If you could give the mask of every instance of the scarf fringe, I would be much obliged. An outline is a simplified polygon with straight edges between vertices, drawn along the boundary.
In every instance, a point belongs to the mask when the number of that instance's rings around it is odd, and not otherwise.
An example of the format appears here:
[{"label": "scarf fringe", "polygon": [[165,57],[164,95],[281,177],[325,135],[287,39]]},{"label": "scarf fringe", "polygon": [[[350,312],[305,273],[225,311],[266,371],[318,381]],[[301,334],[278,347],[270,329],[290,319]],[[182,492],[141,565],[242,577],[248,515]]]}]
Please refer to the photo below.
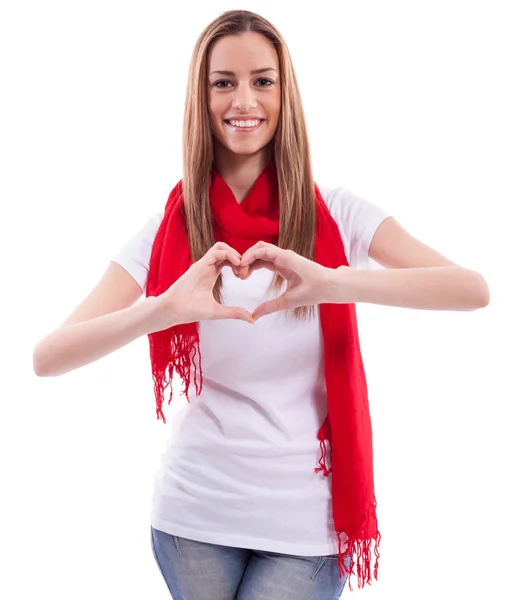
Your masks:
[{"label": "scarf fringe", "polygon": [[326,477],[332,472],[332,468],[328,469],[326,466],[326,453],[327,451],[325,441],[324,439],[320,439],[321,452],[322,451],[321,457],[318,462],[318,466],[315,468],[315,472],[318,473],[322,471],[324,476]]},{"label": "scarf fringe", "polygon": [[[371,565],[372,555],[371,551],[372,541],[374,545],[375,562],[373,570],[373,577],[378,582],[378,562],[380,555],[378,550],[381,539],[381,535],[378,531],[376,539],[357,539],[351,538],[342,530],[337,532],[339,552],[338,559],[338,566],[340,578],[348,574],[348,583],[350,591],[354,591],[351,582],[351,577],[355,576],[354,569],[356,563],[357,567],[357,580],[359,589],[364,588],[365,584],[371,585],[372,580]],[[345,540],[347,546],[344,551],[340,550],[343,542],[340,536],[344,534],[349,539]],[[346,565],[346,557],[349,557],[349,569]],[[357,561],[355,564],[354,558],[356,554]]]},{"label": "scarf fringe", "polygon": [[[378,531],[375,539],[362,539],[350,538],[346,531],[342,530],[336,531],[338,539],[338,561],[339,579],[348,574],[348,583],[350,591],[354,591],[351,584],[351,577],[355,576],[354,569],[355,564],[357,565],[357,573],[358,589],[364,588],[365,584],[371,585],[372,578],[371,569],[371,549],[372,541],[374,541],[374,546],[375,562],[373,570],[374,579],[378,581],[378,560],[380,556],[378,548],[382,537]],[[332,469],[326,466],[326,457],[327,451],[325,441],[325,431],[329,424],[325,424],[320,430],[319,435],[321,450],[321,456],[315,469],[316,473],[322,472],[325,477],[332,473]],[[359,528],[355,527],[351,530],[365,531],[370,511],[369,510],[362,524]],[[342,551],[343,540],[347,547]],[[346,564],[346,558],[349,558],[349,569]],[[372,506],[371,512],[375,510],[375,506]],[[354,558],[356,554],[357,560],[355,563]],[[345,537],[344,541],[342,538],[343,534]]]},{"label": "scarf fringe", "polygon": [[[154,383],[154,391],[156,402],[156,410],[157,420],[162,419],[165,425],[166,421],[162,408],[165,388],[170,387],[169,406],[173,395],[172,382],[174,369],[183,381],[182,395],[190,402],[188,391],[191,381],[195,385],[197,397],[201,394],[202,384],[201,354],[198,333],[191,335],[181,334],[173,330],[167,330],[168,337],[163,335],[158,345],[158,338],[153,342],[149,336],[153,361],[152,375]],[[160,365],[153,359],[157,356],[164,356],[167,355],[171,357],[167,365]],[[158,347],[166,344],[170,346],[168,354],[161,352]]]}]

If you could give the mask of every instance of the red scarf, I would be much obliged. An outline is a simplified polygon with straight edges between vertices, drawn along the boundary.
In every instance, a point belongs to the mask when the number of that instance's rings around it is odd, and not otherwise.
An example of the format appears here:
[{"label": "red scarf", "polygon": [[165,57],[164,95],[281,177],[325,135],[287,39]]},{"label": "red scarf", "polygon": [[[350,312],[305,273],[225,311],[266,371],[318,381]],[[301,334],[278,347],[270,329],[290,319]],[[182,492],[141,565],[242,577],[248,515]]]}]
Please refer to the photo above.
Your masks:
[{"label": "red scarf", "polygon": [[[332,473],[332,506],[334,523],[339,545],[339,575],[353,575],[356,561],[359,589],[371,581],[371,545],[374,540],[375,563],[372,575],[377,579],[380,535],[377,524],[373,474],[372,432],[366,380],[359,342],[355,304],[320,304],[319,311],[323,338],[328,414],[318,433],[322,455],[315,470],[327,476]],[[259,240],[278,245],[279,199],[277,176],[274,165],[270,162],[243,201],[238,203],[228,185],[214,169],[211,177],[209,195],[214,224],[215,241],[225,242],[242,254]],[[184,382],[184,394],[190,402],[187,391],[192,380],[199,396],[202,384],[201,360],[197,323],[190,323],[149,334],[150,352],[158,418],[165,420],[162,408],[164,390],[170,385],[169,405],[172,398],[172,378],[174,369]],[[169,288],[192,264],[184,220],[182,185],[181,180],[171,192],[152,249],[146,296],[158,296]],[[316,262],[330,268],[349,266],[337,224],[331,216],[317,186],[315,186],[317,215]],[[325,465],[326,449],[325,439],[329,441],[331,470]],[[349,570],[344,560],[347,555],[350,559]]]}]

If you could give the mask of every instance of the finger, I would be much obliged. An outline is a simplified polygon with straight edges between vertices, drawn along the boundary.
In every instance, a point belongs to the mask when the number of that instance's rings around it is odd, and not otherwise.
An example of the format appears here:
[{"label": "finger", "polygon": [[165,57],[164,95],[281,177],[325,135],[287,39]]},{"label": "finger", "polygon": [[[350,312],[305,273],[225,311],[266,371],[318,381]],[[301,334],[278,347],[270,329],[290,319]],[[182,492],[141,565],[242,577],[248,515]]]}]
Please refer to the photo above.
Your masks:
[{"label": "finger", "polygon": [[251,263],[248,267],[251,271],[260,269],[265,268],[274,272],[277,270],[276,267],[273,262],[260,259],[256,259],[253,263]]},{"label": "finger", "polygon": [[263,303],[256,308],[252,314],[254,321],[258,321],[261,317],[283,310],[287,310],[291,307],[288,302],[285,293],[277,298]]},{"label": "finger", "polygon": [[238,252],[232,247],[224,242],[216,242],[212,247],[210,250],[216,249],[221,250],[230,250],[236,253],[240,256]]},{"label": "finger", "polygon": [[249,265],[244,267],[240,266],[237,270],[237,276],[242,279],[246,279],[250,276],[253,271],[265,268],[273,272],[277,272],[277,269],[273,263],[269,261],[257,260]]},{"label": "finger", "polygon": [[223,260],[225,261],[219,261],[214,264],[214,265],[217,270],[220,274],[223,268],[224,267],[230,267],[236,277],[239,277],[238,266],[233,264],[229,261],[227,260]]},{"label": "finger", "polygon": [[207,253],[208,255],[212,255],[216,252],[228,251],[240,259],[241,258],[241,254],[236,250],[230,246],[223,242],[218,242],[211,247]]},{"label": "finger", "polygon": [[278,247],[274,245],[264,241],[259,241],[254,245],[250,247],[247,251],[254,250],[262,247],[271,246]]},{"label": "finger", "polygon": [[239,268],[241,257],[237,252],[232,249],[213,249],[207,254],[208,260],[207,264],[210,266],[215,265],[222,262],[227,261],[232,265]]},{"label": "finger", "polygon": [[254,260],[261,259],[270,261],[274,261],[278,258],[282,257],[286,251],[276,246],[262,242],[263,245],[258,247],[255,246],[249,249],[241,258],[241,267],[251,264]]},{"label": "finger", "polygon": [[261,268],[265,268],[276,273],[285,268],[287,261],[284,254],[286,251],[273,246],[270,248],[260,248],[249,253],[249,256],[243,256],[239,267],[238,268],[238,274],[239,278],[244,279],[248,278],[253,270],[257,270]]},{"label": "finger", "polygon": [[214,319],[231,319],[242,320],[252,324],[255,322],[252,316],[249,312],[242,308],[225,306],[218,304],[216,310]]}]

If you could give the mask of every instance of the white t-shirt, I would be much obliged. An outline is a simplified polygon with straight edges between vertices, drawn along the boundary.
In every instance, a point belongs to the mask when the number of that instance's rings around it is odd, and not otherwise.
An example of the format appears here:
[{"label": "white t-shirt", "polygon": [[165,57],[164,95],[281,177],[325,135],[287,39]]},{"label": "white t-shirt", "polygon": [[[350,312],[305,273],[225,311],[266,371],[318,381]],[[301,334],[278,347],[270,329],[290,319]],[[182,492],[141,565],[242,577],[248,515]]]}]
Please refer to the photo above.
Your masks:
[{"label": "white t-shirt", "polygon": [[[160,468],[154,479],[154,491],[151,508],[151,524],[155,529],[201,542],[305,556],[335,554],[339,550],[333,523],[331,500],[331,478],[314,471],[321,454],[317,433],[327,414],[322,337],[317,310],[311,321],[298,321],[281,312],[265,316],[253,325],[237,320],[200,321],[199,329],[204,387],[199,397],[190,389],[190,400],[176,416]],[[375,204],[356,195],[344,187],[333,189],[318,186],[329,209],[339,227],[350,266],[354,268],[381,268],[367,257],[369,246],[379,225],[390,214]],[[163,214],[158,212],[129,240],[112,260],[126,269],[145,291],[152,245]],[[223,304],[239,306],[251,311],[268,297],[266,293],[273,274],[265,269],[254,271],[248,280],[240,281],[227,267],[223,271]]]}]

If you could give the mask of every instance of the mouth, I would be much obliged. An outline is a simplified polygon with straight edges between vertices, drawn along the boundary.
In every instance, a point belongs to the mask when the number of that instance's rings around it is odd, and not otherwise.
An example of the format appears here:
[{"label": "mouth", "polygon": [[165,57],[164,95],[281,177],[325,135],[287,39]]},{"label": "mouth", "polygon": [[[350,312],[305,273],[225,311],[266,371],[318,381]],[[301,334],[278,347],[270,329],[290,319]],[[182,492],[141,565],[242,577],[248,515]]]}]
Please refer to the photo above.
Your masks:
[{"label": "mouth", "polygon": [[228,128],[235,132],[244,133],[254,131],[258,129],[262,126],[266,119],[259,119],[255,120],[226,120],[224,121]]}]

